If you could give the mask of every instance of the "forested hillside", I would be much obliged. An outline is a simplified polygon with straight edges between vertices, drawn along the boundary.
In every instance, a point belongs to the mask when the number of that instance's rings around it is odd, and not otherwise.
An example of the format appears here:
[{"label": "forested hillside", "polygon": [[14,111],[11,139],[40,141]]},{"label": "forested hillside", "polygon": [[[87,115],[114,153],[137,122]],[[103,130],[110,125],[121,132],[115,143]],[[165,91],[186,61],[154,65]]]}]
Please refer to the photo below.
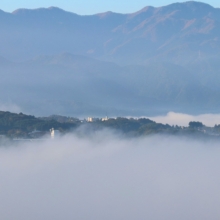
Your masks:
[{"label": "forested hillside", "polygon": [[41,138],[50,138],[50,129],[54,128],[55,129],[60,131],[60,135],[71,134],[86,135],[93,135],[94,132],[103,130],[107,129],[118,134],[123,135],[127,137],[135,137],[158,134],[164,135],[187,136],[198,138],[220,138],[220,125],[216,125],[216,126],[212,128],[204,125],[200,122],[189,122],[189,127],[172,126],[165,124],[157,123],[149,119],[145,118],[138,118],[140,119],[118,117],[116,118],[111,118],[104,120],[97,118],[90,122],[86,120],[81,120],[74,118],[64,116],[54,115],[52,116],[39,118],[21,113],[18,114],[14,113],[0,111],[0,138],[4,137],[13,138],[32,139]]}]

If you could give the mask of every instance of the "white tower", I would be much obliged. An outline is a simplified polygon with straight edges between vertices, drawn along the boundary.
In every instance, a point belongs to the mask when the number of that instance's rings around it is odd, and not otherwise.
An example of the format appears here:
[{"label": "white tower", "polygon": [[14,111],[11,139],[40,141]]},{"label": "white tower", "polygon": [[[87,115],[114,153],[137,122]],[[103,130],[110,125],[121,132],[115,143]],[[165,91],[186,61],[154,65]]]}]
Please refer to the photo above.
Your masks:
[{"label": "white tower", "polygon": [[51,139],[54,139],[55,135],[55,131],[53,127],[51,130],[50,128]]}]

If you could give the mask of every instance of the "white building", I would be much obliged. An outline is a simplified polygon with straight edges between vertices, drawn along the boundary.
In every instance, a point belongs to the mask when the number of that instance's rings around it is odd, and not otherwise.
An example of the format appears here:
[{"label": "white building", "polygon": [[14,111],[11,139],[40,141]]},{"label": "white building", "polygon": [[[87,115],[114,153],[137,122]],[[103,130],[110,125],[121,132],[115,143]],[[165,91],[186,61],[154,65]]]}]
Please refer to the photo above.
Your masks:
[{"label": "white building", "polygon": [[99,118],[95,118],[89,117],[87,118],[87,122],[94,122],[99,120]]},{"label": "white building", "polygon": [[107,121],[108,119],[107,115],[106,117],[101,119],[101,121]]},{"label": "white building", "polygon": [[88,117],[87,120],[87,122],[92,122],[93,120],[93,118],[92,117]]}]

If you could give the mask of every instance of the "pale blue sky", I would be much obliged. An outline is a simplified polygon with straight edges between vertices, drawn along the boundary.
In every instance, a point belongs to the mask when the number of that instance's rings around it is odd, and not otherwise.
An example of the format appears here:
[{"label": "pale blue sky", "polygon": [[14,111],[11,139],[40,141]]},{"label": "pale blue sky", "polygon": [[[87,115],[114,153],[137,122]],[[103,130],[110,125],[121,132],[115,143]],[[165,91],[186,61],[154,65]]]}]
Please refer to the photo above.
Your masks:
[{"label": "pale blue sky", "polygon": [[[77,13],[82,15],[87,14],[93,14],[101,12],[110,11],[125,13],[134,12],[144,7],[149,5],[157,7],[162,6],[173,3],[178,1],[170,0],[129,0],[131,1],[125,0],[110,0],[112,1],[106,0],[1,0],[0,4],[0,8],[4,11],[11,12],[19,8],[27,8],[31,9],[35,8],[44,7],[56,6],[65,10]],[[207,3],[215,7],[220,7],[220,0],[203,0],[202,2]],[[180,0],[177,2],[186,2],[181,0]]]}]

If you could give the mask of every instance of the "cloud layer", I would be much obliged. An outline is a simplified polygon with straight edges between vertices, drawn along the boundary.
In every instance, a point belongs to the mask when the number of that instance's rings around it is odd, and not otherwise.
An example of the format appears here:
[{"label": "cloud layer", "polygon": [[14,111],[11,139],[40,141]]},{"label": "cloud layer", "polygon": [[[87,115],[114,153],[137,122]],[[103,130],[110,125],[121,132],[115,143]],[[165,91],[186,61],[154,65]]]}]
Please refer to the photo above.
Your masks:
[{"label": "cloud layer", "polygon": [[216,124],[220,124],[220,114],[209,114],[195,115],[197,116],[185,114],[181,113],[169,112],[168,114],[164,116],[159,116],[151,117],[149,118],[159,123],[163,123],[166,124],[184,126],[188,126],[189,122],[192,121],[199,121],[206,125],[207,126],[212,126],[212,127]]},{"label": "cloud layer", "polygon": [[94,136],[86,137],[67,136],[58,140],[34,143],[27,143],[20,146],[0,149],[0,191],[1,196],[0,203],[1,218],[9,220],[31,220],[48,219],[59,220],[63,219],[98,220],[119,220],[124,219],[131,220],[135,219],[142,220],[150,219],[155,220],[185,219],[204,220],[208,219],[217,220],[220,214],[219,206],[220,188],[220,163],[219,158],[220,150],[218,142],[202,142],[171,137],[162,137],[158,136],[135,139],[124,139],[109,132],[104,131],[96,133]]}]

